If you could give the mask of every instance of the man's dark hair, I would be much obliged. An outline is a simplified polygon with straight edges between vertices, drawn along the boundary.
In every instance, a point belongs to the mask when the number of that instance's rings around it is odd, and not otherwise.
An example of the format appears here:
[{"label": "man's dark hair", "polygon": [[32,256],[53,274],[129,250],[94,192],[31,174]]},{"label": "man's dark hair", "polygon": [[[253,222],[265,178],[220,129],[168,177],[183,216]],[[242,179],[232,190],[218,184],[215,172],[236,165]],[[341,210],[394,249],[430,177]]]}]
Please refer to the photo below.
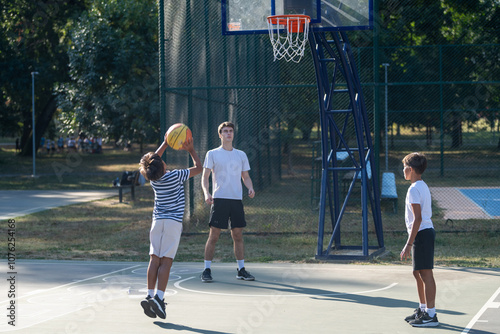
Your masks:
[{"label": "man's dark hair", "polygon": [[223,128],[226,127],[231,127],[233,130],[234,132],[234,124],[228,121],[221,123],[218,128],[218,133],[221,134]]}]

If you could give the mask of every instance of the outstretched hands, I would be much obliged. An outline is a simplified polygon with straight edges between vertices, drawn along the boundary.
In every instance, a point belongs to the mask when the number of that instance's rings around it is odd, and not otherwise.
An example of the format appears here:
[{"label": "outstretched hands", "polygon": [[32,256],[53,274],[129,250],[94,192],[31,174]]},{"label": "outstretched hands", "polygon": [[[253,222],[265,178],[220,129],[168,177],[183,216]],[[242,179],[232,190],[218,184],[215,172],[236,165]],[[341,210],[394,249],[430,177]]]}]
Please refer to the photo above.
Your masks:
[{"label": "outstretched hands", "polygon": [[183,144],[181,148],[183,150],[187,150],[185,151],[192,152],[194,149],[193,138],[188,138]]}]

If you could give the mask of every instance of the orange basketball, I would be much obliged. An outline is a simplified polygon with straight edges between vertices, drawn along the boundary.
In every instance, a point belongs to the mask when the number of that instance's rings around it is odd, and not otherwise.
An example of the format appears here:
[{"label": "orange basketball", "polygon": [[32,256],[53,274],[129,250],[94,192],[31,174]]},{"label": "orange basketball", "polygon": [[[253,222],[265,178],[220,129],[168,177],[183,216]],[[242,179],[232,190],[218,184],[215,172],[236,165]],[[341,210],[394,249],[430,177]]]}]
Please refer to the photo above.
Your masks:
[{"label": "orange basketball", "polygon": [[192,138],[192,133],[190,129],[186,125],[182,123],[176,123],[169,128],[167,132],[167,144],[175,150],[179,150],[182,146],[185,141]]}]

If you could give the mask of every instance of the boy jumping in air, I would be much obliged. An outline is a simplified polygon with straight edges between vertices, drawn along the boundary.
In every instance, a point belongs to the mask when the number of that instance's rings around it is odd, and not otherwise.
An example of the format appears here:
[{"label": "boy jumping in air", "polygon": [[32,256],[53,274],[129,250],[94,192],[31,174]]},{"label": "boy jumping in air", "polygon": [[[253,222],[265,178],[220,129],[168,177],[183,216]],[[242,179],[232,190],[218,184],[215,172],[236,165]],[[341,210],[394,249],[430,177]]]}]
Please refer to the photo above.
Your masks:
[{"label": "boy jumping in air", "polygon": [[167,171],[167,166],[161,157],[168,146],[167,141],[166,133],[164,141],[156,151],[145,154],[140,160],[140,173],[150,182],[155,194],[153,217],[150,233],[150,260],[147,272],[147,281],[148,295],[141,303],[144,313],[151,318],[159,317],[165,320],[166,316],[164,295],[168,281],[171,267],[180,241],[185,204],[184,191],[184,182],[189,178],[200,174],[202,170],[201,162],[193,146],[193,139],[187,140],[181,148],[189,152],[194,164],[192,168]]},{"label": "boy jumping in air", "polygon": [[405,202],[405,220],[408,233],[408,238],[406,243],[400,254],[401,260],[412,257],[413,271],[413,275],[416,280],[419,302],[419,307],[415,310],[413,314],[405,318],[408,323],[415,327],[433,327],[439,325],[435,307],[436,286],[433,274],[435,232],[431,218],[432,214],[431,203],[431,195],[427,184],[422,180],[422,176],[427,166],[427,159],[422,153],[411,153],[403,158],[405,181],[406,180],[412,181],[408,190]]}]

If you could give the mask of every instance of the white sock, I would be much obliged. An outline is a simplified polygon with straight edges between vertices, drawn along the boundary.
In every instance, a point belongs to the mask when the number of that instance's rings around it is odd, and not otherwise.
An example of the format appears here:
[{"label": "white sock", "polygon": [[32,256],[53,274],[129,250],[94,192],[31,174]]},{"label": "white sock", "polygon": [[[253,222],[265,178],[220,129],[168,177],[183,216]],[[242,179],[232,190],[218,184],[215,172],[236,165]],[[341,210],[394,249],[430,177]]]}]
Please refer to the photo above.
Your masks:
[{"label": "white sock", "polygon": [[162,300],[164,299],[164,291],[158,290],[157,289],[156,293],[161,301]]},{"label": "white sock", "polygon": [[238,270],[241,270],[244,266],[244,260],[237,260],[238,268]]},{"label": "white sock", "polygon": [[419,307],[421,310],[421,311],[425,311],[426,309],[426,304],[421,304],[420,302]]},{"label": "white sock", "polygon": [[431,318],[435,316],[436,312],[435,308],[426,308],[426,312],[428,313]]},{"label": "white sock", "polygon": [[213,261],[208,261],[206,260],[204,261],[205,269],[210,269],[211,267],[211,262]]},{"label": "white sock", "polygon": [[154,297],[154,289],[148,289],[148,296],[153,297]]}]

